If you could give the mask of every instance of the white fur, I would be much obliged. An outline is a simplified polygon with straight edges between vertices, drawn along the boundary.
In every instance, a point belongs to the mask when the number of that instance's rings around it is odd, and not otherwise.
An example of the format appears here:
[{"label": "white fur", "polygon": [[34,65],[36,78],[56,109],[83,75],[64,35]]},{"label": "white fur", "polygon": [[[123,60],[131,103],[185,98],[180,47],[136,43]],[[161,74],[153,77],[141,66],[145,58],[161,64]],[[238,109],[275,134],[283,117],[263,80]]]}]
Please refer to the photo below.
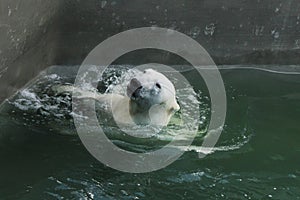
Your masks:
[{"label": "white fur", "polygon": [[72,91],[80,94],[79,98],[92,98],[109,105],[115,121],[118,123],[131,125],[136,124],[146,124],[162,126],[166,126],[174,113],[180,109],[180,108],[176,100],[175,89],[170,80],[162,74],[152,69],[148,69],[143,72],[137,73],[135,77],[128,83],[127,90],[127,96],[116,94],[102,94],[94,92],[81,90],[72,86],[61,86],[54,89],[59,93],[67,91]]}]

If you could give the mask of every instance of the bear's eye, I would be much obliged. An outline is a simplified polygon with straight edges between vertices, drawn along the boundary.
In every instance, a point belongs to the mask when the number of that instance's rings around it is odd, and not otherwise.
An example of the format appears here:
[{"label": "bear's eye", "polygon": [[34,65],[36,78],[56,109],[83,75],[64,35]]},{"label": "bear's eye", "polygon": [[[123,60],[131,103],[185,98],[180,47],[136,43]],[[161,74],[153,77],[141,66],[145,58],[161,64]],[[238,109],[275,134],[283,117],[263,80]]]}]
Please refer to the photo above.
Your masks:
[{"label": "bear's eye", "polygon": [[155,84],[157,88],[161,89],[161,85],[158,83]]}]

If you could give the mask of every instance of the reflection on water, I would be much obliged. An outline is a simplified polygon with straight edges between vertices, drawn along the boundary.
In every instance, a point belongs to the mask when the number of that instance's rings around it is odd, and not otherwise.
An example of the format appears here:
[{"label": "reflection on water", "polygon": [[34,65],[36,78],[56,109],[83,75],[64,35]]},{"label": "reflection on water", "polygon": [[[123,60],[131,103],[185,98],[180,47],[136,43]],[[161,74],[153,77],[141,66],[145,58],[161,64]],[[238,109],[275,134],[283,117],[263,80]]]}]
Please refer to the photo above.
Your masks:
[{"label": "reflection on water", "polygon": [[[191,147],[182,147],[186,152],[182,157],[170,166],[159,171],[145,174],[130,174],[119,172],[102,165],[87,152],[76,135],[72,121],[71,98],[69,94],[57,95],[50,89],[54,85],[65,83],[72,83],[76,74],[76,67],[58,66],[49,69],[44,73],[27,88],[8,101],[1,107],[0,156],[2,160],[1,164],[0,199],[100,199],[104,198],[127,199],[156,199],[160,198],[169,199],[197,198],[204,199],[295,199],[300,198],[299,186],[300,166],[299,154],[300,150],[300,139],[298,122],[300,115],[300,77],[297,66],[259,66],[259,70],[249,66],[223,66],[221,71],[225,84],[228,101],[228,110],[225,129],[213,153],[200,160],[197,153],[205,135],[210,116],[210,100],[205,85],[202,80],[194,80],[198,84],[194,88],[193,94],[198,100],[200,111],[200,122],[198,134]],[[106,135],[117,145],[128,150],[140,152],[147,151],[158,148],[168,143],[172,138],[171,131],[146,139],[135,139],[119,132],[116,127],[110,126],[104,121],[99,122],[106,126]],[[113,88],[114,84],[119,82],[125,68],[121,66],[108,71],[105,79],[100,81],[98,89],[102,92]],[[167,129],[175,131],[181,118],[179,112],[172,120]],[[188,70],[183,73],[188,78],[193,76],[193,72]],[[287,68],[284,73],[277,70]]]}]

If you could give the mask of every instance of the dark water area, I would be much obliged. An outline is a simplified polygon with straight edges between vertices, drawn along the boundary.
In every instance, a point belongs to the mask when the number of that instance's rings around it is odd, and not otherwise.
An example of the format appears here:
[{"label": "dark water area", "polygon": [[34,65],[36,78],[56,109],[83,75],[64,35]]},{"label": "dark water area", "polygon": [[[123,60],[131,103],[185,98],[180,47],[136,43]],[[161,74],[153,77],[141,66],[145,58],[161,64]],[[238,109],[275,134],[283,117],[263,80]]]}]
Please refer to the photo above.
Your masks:
[{"label": "dark water area", "polygon": [[[2,105],[0,115],[1,128],[0,133],[0,199],[300,199],[300,128],[299,124],[300,116],[300,66],[220,66],[220,70],[225,86],[227,97],[227,115],[224,130],[213,152],[200,160],[198,156],[201,137],[196,138],[192,146],[174,163],[158,171],[142,174],[133,174],[117,171],[105,166],[90,155],[76,134],[67,134],[75,131],[70,118],[67,113],[69,96],[58,97],[44,96],[38,88],[45,83],[43,78],[33,81],[30,87],[36,90],[25,89]],[[61,66],[47,71],[48,83],[53,84],[72,81],[76,72],[75,68]],[[196,91],[200,99],[200,109],[204,109],[202,124],[206,125],[209,121],[209,95],[203,92]],[[125,146],[132,146],[130,142],[126,141]],[[61,106],[55,108],[54,104],[58,102]],[[203,83],[199,80],[199,89]],[[117,139],[122,142],[122,137]],[[190,72],[186,72],[187,78]]]}]

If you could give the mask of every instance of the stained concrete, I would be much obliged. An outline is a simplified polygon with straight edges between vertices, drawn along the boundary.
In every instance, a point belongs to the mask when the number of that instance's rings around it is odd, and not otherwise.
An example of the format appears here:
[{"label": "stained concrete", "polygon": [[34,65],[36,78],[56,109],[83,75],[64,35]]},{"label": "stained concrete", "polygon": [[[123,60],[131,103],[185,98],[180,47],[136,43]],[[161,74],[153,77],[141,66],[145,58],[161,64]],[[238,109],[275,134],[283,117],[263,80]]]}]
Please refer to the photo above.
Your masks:
[{"label": "stained concrete", "polygon": [[56,50],[58,39],[56,20],[57,21],[61,12],[62,3],[58,0],[5,0],[1,0],[0,3],[0,102],[11,95],[33,78],[43,69],[50,65],[55,64]]},{"label": "stained concrete", "polygon": [[[300,64],[300,0],[181,0],[116,0],[112,1],[84,0],[0,0],[0,101],[2,101],[23,86],[43,69],[51,65],[78,65],[93,48],[108,37],[125,30],[139,27],[156,26],[174,29],[189,35],[200,43],[210,54],[217,64]],[[179,62],[174,56],[166,52],[156,52],[142,51],[130,54],[125,58],[120,58],[116,63],[136,64],[151,61],[160,61],[167,64],[175,64]]]}]

